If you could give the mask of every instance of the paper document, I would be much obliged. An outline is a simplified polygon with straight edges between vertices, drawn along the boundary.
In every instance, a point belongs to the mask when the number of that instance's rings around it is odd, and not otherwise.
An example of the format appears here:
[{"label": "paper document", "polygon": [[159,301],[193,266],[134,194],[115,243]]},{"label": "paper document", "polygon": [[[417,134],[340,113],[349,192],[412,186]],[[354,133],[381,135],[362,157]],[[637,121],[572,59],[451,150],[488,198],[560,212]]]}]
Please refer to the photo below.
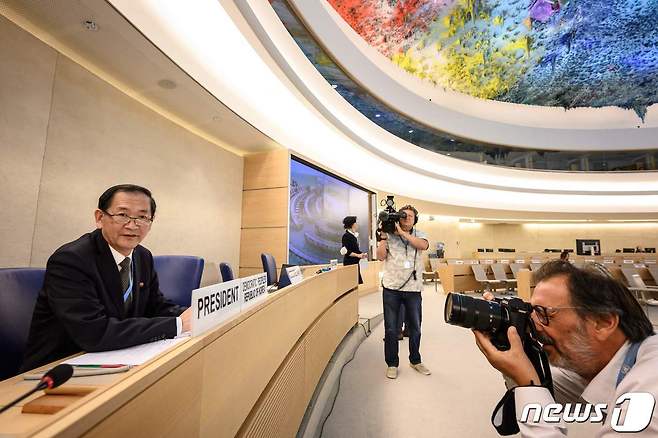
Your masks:
[{"label": "paper document", "polygon": [[65,363],[72,365],[119,365],[140,365],[148,361],[163,352],[189,339],[189,337],[179,337],[172,339],[167,339],[150,343],[135,346],[124,349],[110,351],[87,353],[68,360]]},{"label": "paper document", "polygon": [[368,260],[366,259],[360,259],[359,262],[360,268],[362,271],[366,269],[368,265]]}]

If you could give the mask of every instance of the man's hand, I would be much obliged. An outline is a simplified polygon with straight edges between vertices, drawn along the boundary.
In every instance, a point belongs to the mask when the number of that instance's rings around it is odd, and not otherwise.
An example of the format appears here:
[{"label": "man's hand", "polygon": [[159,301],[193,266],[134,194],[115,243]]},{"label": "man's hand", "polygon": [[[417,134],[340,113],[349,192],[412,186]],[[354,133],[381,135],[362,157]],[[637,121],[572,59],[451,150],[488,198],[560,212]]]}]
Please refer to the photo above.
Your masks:
[{"label": "man's hand", "polygon": [[396,229],[395,234],[401,236],[405,236],[403,235],[407,234],[400,226],[399,222],[395,222],[395,227]]},{"label": "man's hand", "polygon": [[186,332],[191,331],[191,322],[192,308],[190,307],[178,316],[181,318],[182,324],[182,333]]},{"label": "man's hand", "polygon": [[507,334],[511,347],[508,351],[499,351],[491,342],[488,335],[479,331],[473,330],[476,340],[477,345],[492,366],[515,381],[518,386],[534,384],[539,386],[540,380],[533,366],[524,351],[521,340],[514,326],[508,328]]},{"label": "man's hand", "polygon": [[368,256],[368,254],[366,253],[361,253],[360,256],[361,259],[366,259]]}]

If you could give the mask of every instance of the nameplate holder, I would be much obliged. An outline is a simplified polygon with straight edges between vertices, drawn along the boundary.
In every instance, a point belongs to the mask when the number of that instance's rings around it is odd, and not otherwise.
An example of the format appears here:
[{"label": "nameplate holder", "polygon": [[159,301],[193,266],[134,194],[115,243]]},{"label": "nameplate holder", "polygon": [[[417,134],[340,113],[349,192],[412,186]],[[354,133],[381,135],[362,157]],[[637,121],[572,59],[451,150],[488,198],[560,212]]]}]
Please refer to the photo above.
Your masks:
[{"label": "nameplate holder", "polygon": [[191,303],[192,311],[193,312],[191,321],[192,331],[192,337],[197,336],[216,326],[227,319],[239,313],[242,299],[240,296],[241,288],[241,280],[238,279],[204,287],[193,291]]},{"label": "nameplate holder", "polygon": [[[332,270],[336,269],[338,265],[338,260],[336,259],[331,259],[330,262],[330,266]],[[294,285],[294,282],[293,283]]]},{"label": "nameplate holder", "polygon": [[[290,280],[291,285],[292,284],[296,284],[302,281],[303,279],[303,275],[301,270],[299,266],[292,266],[286,268],[286,271]],[[336,268],[331,268],[334,269]]]}]

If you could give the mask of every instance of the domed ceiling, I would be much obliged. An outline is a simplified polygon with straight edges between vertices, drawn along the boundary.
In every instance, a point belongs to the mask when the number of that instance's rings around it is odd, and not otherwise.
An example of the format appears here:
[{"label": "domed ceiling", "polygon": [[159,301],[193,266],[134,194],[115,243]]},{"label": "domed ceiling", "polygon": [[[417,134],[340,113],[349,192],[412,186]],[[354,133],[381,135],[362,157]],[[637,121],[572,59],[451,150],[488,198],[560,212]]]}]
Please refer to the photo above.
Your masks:
[{"label": "domed ceiling", "polygon": [[381,53],[403,69],[438,86],[482,98],[515,103],[569,108],[615,106],[633,110],[643,119],[648,107],[658,101],[658,0],[327,0],[356,32]]}]

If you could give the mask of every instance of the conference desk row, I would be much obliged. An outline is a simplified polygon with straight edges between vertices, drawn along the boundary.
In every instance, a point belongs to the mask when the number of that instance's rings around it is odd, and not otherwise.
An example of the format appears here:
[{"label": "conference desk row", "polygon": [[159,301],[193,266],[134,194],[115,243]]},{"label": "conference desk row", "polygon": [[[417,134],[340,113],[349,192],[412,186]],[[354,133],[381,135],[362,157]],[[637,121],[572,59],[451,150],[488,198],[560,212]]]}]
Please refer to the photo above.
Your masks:
[{"label": "conference desk row", "polygon": [[[93,391],[81,397],[71,397],[72,403],[56,414],[26,414],[21,412],[22,406],[40,396],[34,395],[0,415],[0,436],[73,437],[113,437],[143,435],[152,436],[221,437],[244,436],[252,437],[291,436],[295,435],[318,382],[335,349],[347,333],[358,322],[358,295],[356,265],[351,265],[308,277],[298,283],[271,294],[261,302],[198,337],[188,339],[150,361],[125,373],[71,379],[62,388],[74,389],[81,386],[91,386]],[[22,375],[0,382],[0,407],[36,385],[34,381],[24,381]]]}]

